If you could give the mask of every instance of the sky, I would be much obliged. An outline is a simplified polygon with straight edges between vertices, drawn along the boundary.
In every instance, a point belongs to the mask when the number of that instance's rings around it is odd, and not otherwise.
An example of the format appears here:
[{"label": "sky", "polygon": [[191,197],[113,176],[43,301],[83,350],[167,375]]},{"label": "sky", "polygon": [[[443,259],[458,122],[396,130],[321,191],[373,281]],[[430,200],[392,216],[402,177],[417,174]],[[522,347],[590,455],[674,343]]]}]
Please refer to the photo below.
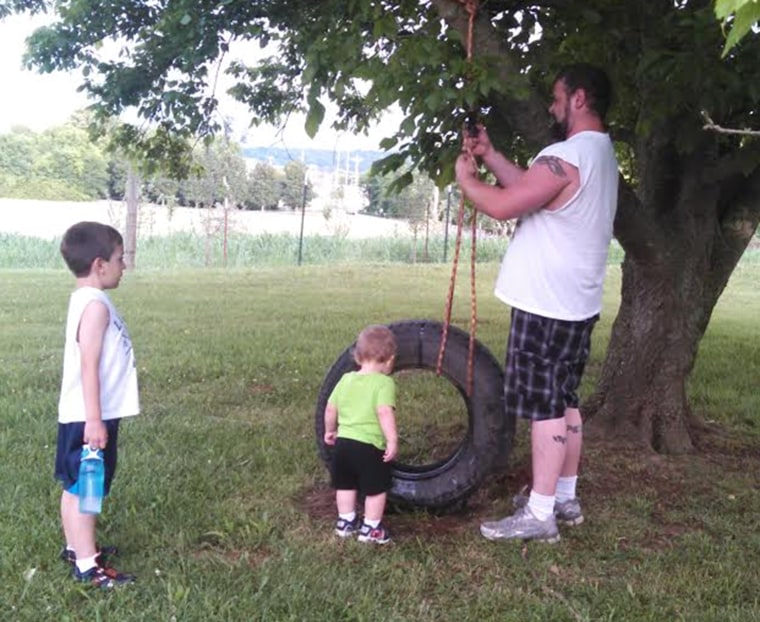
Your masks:
[{"label": "sky", "polygon": [[[65,123],[72,113],[88,104],[87,98],[75,90],[80,81],[76,73],[39,74],[22,68],[22,59],[25,39],[41,23],[40,19],[22,15],[12,15],[0,21],[0,83],[3,92],[0,101],[0,133],[8,133],[13,126],[24,126],[37,132]],[[401,114],[390,114],[377,125],[369,136],[354,136],[347,133],[337,134],[329,128],[330,118],[326,117],[318,134],[313,140],[303,131],[304,117],[291,118],[283,133],[278,133],[276,128],[259,126],[248,130],[245,143],[254,146],[283,146],[293,149],[313,148],[340,151],[363,149],[376,150],[381,139],[394,133],[398,126]],[[245,133],[248,123],[245,108],[231,100],[222,103],[221,113],[236,120],[236,133]]]}]

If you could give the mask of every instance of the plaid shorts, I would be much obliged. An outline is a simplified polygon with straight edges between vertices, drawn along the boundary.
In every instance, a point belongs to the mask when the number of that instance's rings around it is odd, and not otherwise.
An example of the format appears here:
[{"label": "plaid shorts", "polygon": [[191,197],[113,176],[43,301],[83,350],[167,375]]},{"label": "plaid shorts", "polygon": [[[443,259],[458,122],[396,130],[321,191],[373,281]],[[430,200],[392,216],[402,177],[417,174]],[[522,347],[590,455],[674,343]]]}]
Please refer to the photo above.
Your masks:
[{"label": "plaid shorts", "polygon": [[547,318],[513,308],[505,365],[505,408],[509,414],[536,421],[555,419],[563,417],[566,408],[577,408],[579,403],[577,391],[589,355],[591,334],[599,315],[580,321],[566,321]]}]

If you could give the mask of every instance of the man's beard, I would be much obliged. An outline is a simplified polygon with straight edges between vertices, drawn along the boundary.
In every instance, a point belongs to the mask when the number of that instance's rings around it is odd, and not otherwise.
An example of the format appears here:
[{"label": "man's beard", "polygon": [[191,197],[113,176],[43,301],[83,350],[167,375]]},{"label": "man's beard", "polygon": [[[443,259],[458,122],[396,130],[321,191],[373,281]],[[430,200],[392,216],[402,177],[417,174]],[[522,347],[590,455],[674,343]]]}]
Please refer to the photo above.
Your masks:
[{"label": "man's beard", "polygon": [[567,132],[568,128],[566,122],[563,121],[561,122],[555,119],[550,128],[550,137],[556,141],[563,141],[567,139]]}]

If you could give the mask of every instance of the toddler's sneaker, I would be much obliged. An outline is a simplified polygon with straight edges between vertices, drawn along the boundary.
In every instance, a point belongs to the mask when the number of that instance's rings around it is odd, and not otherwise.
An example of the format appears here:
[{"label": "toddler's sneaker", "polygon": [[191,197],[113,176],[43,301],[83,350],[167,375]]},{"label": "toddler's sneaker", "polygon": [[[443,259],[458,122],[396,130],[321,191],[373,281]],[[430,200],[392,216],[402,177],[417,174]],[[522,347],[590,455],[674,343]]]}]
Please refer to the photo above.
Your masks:
[{"label": "toddler's sneaker", "polygon": [[[106,566],[109,558],[116,557],[119,553],[117,547],[113,546],[104,546],[102,547],[97,547],[97,552],[96,563],[101,566]],[[59,555],[59,558],[66,563],[73,566],[76,561],[76,553],[72,550],[68,549],[64,546]]]},{"label": "toddler's sneaker", "polygon": [[134,575],[119,572],[112,568],[108,568],[101,566],[96,566],[85,572],[82,573],[74,566],[74,576],[77,581],[89,583],[92,585],[101,589],[111,589],[120,585],[124,585],[135,582],[136,578]]},{"label": "toddler's sneaker", "polygon": [[358,537],[358,541],[380,544],[386,544],[392,541],[389,532],[381,523],[378,526],[373,528],[365,523],[363,523],[360,529]]},{"label": "toddler's sneaker", "polygon": [[340,537],[343,538],[349,537],[354,535],[360,530],[361,520],[357,515],[352,522],[341,518],[337,520],[335,528],[335,534]]}]

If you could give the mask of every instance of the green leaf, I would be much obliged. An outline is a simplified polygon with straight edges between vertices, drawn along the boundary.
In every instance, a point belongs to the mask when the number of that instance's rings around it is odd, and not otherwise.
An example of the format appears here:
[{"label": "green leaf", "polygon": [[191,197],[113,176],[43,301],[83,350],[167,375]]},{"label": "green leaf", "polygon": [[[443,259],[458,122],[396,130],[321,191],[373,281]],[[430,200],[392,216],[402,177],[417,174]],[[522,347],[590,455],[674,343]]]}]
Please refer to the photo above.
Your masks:
[{"label": "green leaf", "polygon": [[387,151],[395,147],[399,140],[395,137],[388,137],[390,138],[385,138],[380,141],[379,145],[382,150]]},{"label": "green leaf", "polygon": [[730,28],[722,54],[722,58],[741,41],[760,20],[760,2],[757,0],[717,0],[715,7],[715,13],[718,18],[722,19],[724,28],[730,23]]},{"label": "green leaf", "polygon": [[715,5],[715,13],[717,18],[723,20],[734,13],[738,11],[741,7],[749,2],[753,2],[755,0],[716,0]]},{"label": "green leaf", "polygon": [[315,137],[324,118],[325,114],[325,108],[317,99],[310,101],[310,105],[305,123],[305,130],[310,139]]}]

